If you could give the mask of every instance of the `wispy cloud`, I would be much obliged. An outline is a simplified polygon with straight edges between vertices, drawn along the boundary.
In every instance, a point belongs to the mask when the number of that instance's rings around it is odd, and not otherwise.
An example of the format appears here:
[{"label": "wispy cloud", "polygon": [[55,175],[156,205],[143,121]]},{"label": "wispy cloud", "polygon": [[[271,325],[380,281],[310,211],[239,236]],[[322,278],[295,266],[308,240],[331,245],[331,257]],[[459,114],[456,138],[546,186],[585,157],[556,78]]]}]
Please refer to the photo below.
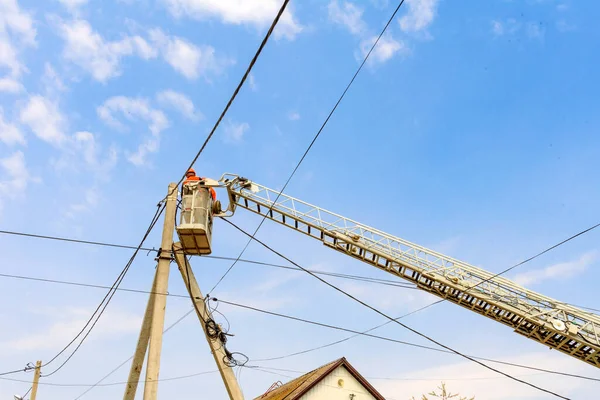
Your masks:
[{"label": "wispy cloud", "polygon": [[137,166],[145,165],[147,162],[146,158],[149,153],[153,153],[158,151],[160,142],[160,135],[163,130],[169,127],[169,121],[163,112],[150,106],[148,100],[143,98],[132,98],[124,96],[115,96],[105,101],[104,104],[97,108],[97,114],[105,123],[119,129],[126,129],[124,125],[116,116],[121,115],[130,121],[141,120],[147,122],[151,136],[146,138],[138,147],[137,151],[128,155],[127,159],[133,164]]},{"label": "wispy cloud", "polygon": [[435,18],[439,1],[440,0],[407,0],[408,12],[399,19],[399,24],[403,32],[420,32],[426,30],[431,25]]},{"label": "wispy cloud", "polygon": [[248,84],[251,90],[254,91],[258,91],[258,85],[253,74],[249,74],[248,79]]},{"label": "wispy cloud", "polygon": [[292,121],[296,121],[300,120],[301,117],[299,113],[295,111],[293,111],[288,114],[288,119]]},{"label": "wispy cloud", "polygon": [[66,141],[67,137],[65,133],[66,125],[66,119],[59,109],[57,104],[49,99],[40,95],[36,94],[30,96],[26,104],[20,111],[20,121],[29,127],[34,134],[40,139],[55,146],[60,146]]},{"label": "wispy cloud", "polygon": [[4,77],[0,77],[0,92],[17,93],[22,91],[23,89],[18,79],[22,73],[27,71],[27,67],[23,63],[21,59],[21,52],[26,48],[36,46],[36,37],[37,33],[34,25],[34,21],[30,14],[20,8],[16,0],[2,0],[0,3],[0,69],[4,70],[5,68],[9,70],[9,75]]},{"label": "wispy cloud", "polygon": [[[384,34],[379,41],[377,45],[373,50],[369,58],[368,62],[370,65],[383,63],[391,59],[396,53],[401,52],[405,54],[409,53],[410,51],[403,41],[399,41],[395,39],[389,34]],[[377,39],[377,35],[364,40],[360,44],[360,50],[361,58],[365,57]]]},{"label": "wispy cloud", "polygon": [[[241,24],[254,26],[259,29],[263,29],[270,25],[281,5],[281,2],[277,0],[249,0],[245,1],[233,0],[162,0],[167,6],[172,15],[176,17],[187,16],[195,19],[202,20],[210,18],[216,18],[227,24],[241,25]],[[303,26],[298,22],[289,7],[282,16],[278,24],[274,33],[275,37],[283,37],[289,40],[293,39],[303,30]]]},{"label": "wispy cloud", "polygon": [[351,33],[357,35],[363,34],[367,29],[366,23],[363,21],[362,17],[364,10],[361,8],[350,2],[343,2],[341,3],[337,0],[332,0],[328,6],[328,13],[330,21],[343,26]]},{"label": "wispy cloud", "polygon": [[[378,35],[371,33],[367,25],[362,18],[363,14],[363,9],[351,2],[340,2],[337,0],[332,0],[328,6],[328,12],[329,20],[335,24],[342,26],[350,32],[354,36],[360,39],[358,51],[354,54],[359,62],[366,56],[377,39]],[[394,36],[389,30],[379,41],[369,57],[369,65],[374,65],[383,63],[391,59],[399,52],[408,52],[408,49],[404,42],[393,37]]]},{"label": "wispy cloud", "polygon": [[80,19],[66,22],[56,18],[60,36],[64,39],[65,43],[63,54],[65,58],[85,71],[98,81],[104,82],[121,74],[120,64],[123,57],[127,56],[136,55],[144,59],[156,58],[159,52],[140,36],[125,36],[118,40],[112,41],[107,41],[91,27],[88,21]]},{"label": "wispy cloud", "polygon": [[158,103],[164,106],[169,107],[179,112],[187,118],[191,120],[197,121],[203,117],[201,113],[196,109],[194,104],[190,98],[183,94],[172,90],[165,90],[157,94],[157,99]]},{"label": "wispy cloud", "polygon": [[230,120],[225,127],[224,132],[224,142],[232,144],[238,144],[242,142],[245,135],[250,128],[249,124],[245,122],[241,123],[237,123]]},{"label": "wispy cloud", "polygon": [[0,159],[0,210],[3,205],[3,200],[7,198],[14,199],[22,196],[25,192],[29,182],[39,182],[39,179],[32,177],[26,165],[25,157],[23,151],[16,151],[11,155]]},{"label": "wispy cloud", "polygon": [[[91,314],[91,310],[80,308],[68,308],[54,311],[51,318],[58,318],[58,321],[46,326],[41,326],[38,332],[29,334],[25,334],[18,338],[9,342],[0,343],[0,347],[5,351],[11,350],[16,352],[38,350],[53,349],[64,345],[65,338],[73,337],[77,334]],[[121,335],[132,332],[137,332],[141,323],[141,316],[118,310],[109,310],[99,321],[94,329],[94,333],[88,340],[97,340],[109,336]]]},{"label": "wispy cloud", "polygon": [[160,29],[156,28],[149,31],[150,39],[159,50],[163,58],[173,69],[189,79],[195,79],[201,76],[206,77],[219,74],[226,67],[234,63],[232,60],[217,56],[214,48],[208,45],[198,46],[180,37],[168,36]]},{"label": "wispy cloud", "polygon": [[538,284],[544,281],[571,277],[579,275],[586,271],[588,267],[597,261],[600,255],[598,251],[591,251],[585,253],[575,260],[555,264],[544,268],[532,270],[519,274],[514,277],[514,281],[520,285],[527,286]]},{"label": "wispy cloud", "polygon": [[0,107],[0,141],[10,146],[17,145],[26,145],[25,137],[21,131],[15,124],[5,121],[4,112],[2,107]]},{"label": "wispy cloud", "polygon": [[20,93],[25,90],[24,89],[23,85],[17,80],[13,78],[9,77],[4,77],[6,78],[0,78],[0,92],[10,93],[15,94]]}]

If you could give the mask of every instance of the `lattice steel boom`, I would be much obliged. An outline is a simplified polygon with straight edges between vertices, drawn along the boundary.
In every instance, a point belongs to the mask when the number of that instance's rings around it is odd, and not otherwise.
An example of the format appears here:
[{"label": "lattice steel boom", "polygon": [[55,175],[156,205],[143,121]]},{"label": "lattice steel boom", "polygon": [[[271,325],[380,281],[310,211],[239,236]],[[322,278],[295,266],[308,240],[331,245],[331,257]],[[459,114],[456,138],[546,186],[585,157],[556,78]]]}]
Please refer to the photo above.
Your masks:
[{"label": "lattice steel boom", "polygon": [[515,332],[600,368],[600,316],[531,291],[505,278],[391,235],[247,180],[231,174],[225,174],[219,182],[228,188],[230,203],[226,214],[232,215],[238,206],[263,216],[321,241],[324,245],[409,281],[421,289],[511,327]]}]

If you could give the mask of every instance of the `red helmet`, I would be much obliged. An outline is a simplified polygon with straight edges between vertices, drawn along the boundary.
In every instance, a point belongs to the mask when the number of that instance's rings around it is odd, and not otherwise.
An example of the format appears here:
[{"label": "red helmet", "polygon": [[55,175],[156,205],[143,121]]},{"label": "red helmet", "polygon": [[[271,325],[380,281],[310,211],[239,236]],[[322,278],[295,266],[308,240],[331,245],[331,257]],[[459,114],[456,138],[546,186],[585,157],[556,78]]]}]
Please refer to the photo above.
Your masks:
[{"label": "red helmet", "polygon": [[192,168],[190,168],[186,173],[186,177],[193,176],[197,175],[196,174],[195,170]]}]

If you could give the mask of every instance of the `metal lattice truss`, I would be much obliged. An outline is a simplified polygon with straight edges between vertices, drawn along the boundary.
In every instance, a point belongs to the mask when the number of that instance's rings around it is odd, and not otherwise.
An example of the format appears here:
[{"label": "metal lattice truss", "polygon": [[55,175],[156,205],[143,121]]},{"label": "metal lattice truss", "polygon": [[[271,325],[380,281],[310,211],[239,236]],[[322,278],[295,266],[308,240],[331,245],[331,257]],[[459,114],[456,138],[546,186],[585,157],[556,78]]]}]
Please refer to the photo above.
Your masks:
[{"label": "metal lattice truss", "polygon": [[596,315],[529,290],[505,278],[391,235],[260,185],[227,173],[220,182],[227,186],[230,198],[229,212],[234,213],[237,206],[244,208],[319,240],[327,246],[414,283],[419,288],[442,298],[512,327],[516,332],[600,368],[600,316]]}]

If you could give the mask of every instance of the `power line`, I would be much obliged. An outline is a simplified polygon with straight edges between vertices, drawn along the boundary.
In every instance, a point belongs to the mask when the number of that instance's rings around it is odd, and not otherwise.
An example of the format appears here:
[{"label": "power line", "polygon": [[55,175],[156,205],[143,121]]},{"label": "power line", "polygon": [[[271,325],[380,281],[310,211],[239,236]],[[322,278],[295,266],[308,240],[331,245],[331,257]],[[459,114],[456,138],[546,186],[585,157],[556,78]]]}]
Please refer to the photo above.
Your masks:
[{"label": "power line", "polygon": [[[134,355],[132,355],[99,380],[94,384],[92,385],[85,391],[76,397],[75,400],[79,400],[81,398],[96,387],[98,386],[106,379],[128,362],[134,358]],[[181,322],[189,315],[195,310],[191,309],[179,318],[162,332],[165,334],[170,331],[170,330]]]},{"label": "power line", "polygon": [[[208,136],[190,164],[187,170],[192,167],[199,157],[212,137],[233,102],[262,51],[290,0],[285,0],[257,51],[241,80],[220,116]],[[57,372],[67,363],[79,348],[87,337],[106,308],[115,292],[116,291],[109,291],[90,319],[83,328],[73,340],[45,365],[47,365],[53,361],[59,356],[83,333],[85,329],[90,323],[106,299],[108,300],[90,329],[76,348],[68,358],[56,370],[44,376],[49,376]],[[113,285],[118,287],[140,249],[151,230],[151,227],[146,233],[140,244],[136,249],[132,257]],[[151,224],[152,228],[164,210],[163,206],[156,214]],[[177,186],[185,179],[185,172],[177,185]],[[16,373],[11,371],[8,373]]]},{"label": "power line", "polygon": [[[0,273],[0,277],[7,278],[33,281],[45,283],[60,284],[73,286],[103,289],[110,289],[110,286],[101,285],[78,282],[35,277],[22,275]],[[367,278],[361,279],[351,276],[346,276],[343,274],[331,274],[314,270],[310,271],[316,274],[332,276],[345,279],[368,282],[376,284],[380,284],[407,289],[418,289],[418,288],[411,286],[398,285],[391,283],[372,281]],[[119,288],[114,289],[119,291],[143,294],[154,294],[158,295],[182,298],[188,298],[188,295],[152,292],[147,290],[126,288]]]},{"label": "power line", "polygon": [[[503,377],[494,376],[492,377],[475,377],[453,378],[408,378],[386,377],[377,377],[365,376],[366,379],[371,380],[378,380],[401,381],[451,381],[455,380],[458,381],[467,380],[471,381],[482,380],[488,380],[503,379]],[[287,372],[295,373],[300,374],[305,374],[309,372],[302,371],[279,368],[276,368],[264,366],[247,366],[246,368],[262,370],[267,370]],[[535,373],[533,374],[524,374],[519,376],[523,377],[544,375],[540,373]]]},{"label": "power line", "polygon": [[111,287],[94,312],[80,331],[67,345],[45,364],[43,366],[49,365],[68,349],[85,331],[87,327],[91,324],[90,328],[85,334],[79,343],[67,358],[55,369],[51,372],[42,376],[47,377],[56,373],[65,366],[68,361],[72,358],[92,331],[114,296],[116,290],[120,285],[136,257],[140,249],[154,227],[160,215],[165,208],[164,204],[159,203],[157,209],[153,218],[143,237],[138,246],[121,272]]},{"label": "power line", "polygon": [[[319,346],[304,350],[288,354],[282,356],[270,357],[272,358],[253,359],[252,361],[260,362],[269,361],[273,361],[287,358],[312,352],[318,350],[336,345],[347,341],[356,337],[364,335],[379,328],[391,323],[391,321],[386,322],[369,329],[355,334],[342,339]],[[430,304],[413,311],[405,314],[395,319],[402,319],[425,309],[432,306],[442,301],[440,300]]]},{"label": "power line", "polygon": [[[85,332],[86,328],[92,324],[88,331],[73,351],[61,365],[49,374],[43,376],[50,376],[57,372],[71,359],[81,346],[91,332],[108,305],[125,276],[146,239],[152,230],[164,208],[162,202],[157,205],[157,209],[153,218],[142,239],[127,263],[98,306],[82,328],[73,339],[54,356],[48,362],[44,363],[41,367],[47,366],[53,362],[61,355]],[[33,367],[29,365],[23,369],[0,373],[0,376],[21,372],[33,369]],[[21,236],[41,237],[41,235],[19,234]],[[9,231],[1,231],[4,233]]]},{"label": "power line", "polygon": [[[370,56],[403,4],[405,0],[401,0],[390,17],[379,35],[371,47],[349,82],[333,107],[312,140],[280,191],[272,204],[275,204],[286,188],[320,135],[334,113],[366,63]],[[247,249],[253,238],[257,233],[265,221],[266,217],[266,213],[248,241],[238,256],[238,260],[234,261],[228,269],[216,283],[208,293],[209,294],[213,292],[216,288],[230,272]]]},{"label": "power line", "polygon": [[237,226],[227,219],[223,219],[228,223],[270,251],[296,266],[328,286],[356,302],[378,314],[392,321],[407,330],[431,342],[452,352],[487,369],[503,375],[508,378],[557,397],[567,399],[567,398],[559,394],[526,381],[520,379],[490,366],[467,355],[456,350],[449,346],[445,345],[440,342],[397,320],[340,288],[320,277],[308,271],[301,266],[255,237]]},{"label": "power line", "polygon": [[[135,246],[96,241],[81,240],[70,238],[35,234],[23,232],[0,230],[0,234],[4,234],[51,240],[55,240],[75,243],[126,249],[138,249]],[[308,270],[316,274],[367,282],[418,290],[420,289],[411,284],[389,279],[374,278],[366,276],[338,273],[316,270]],[[202,255],[203,258],[219,260],[233,261],[271,267],[299,271],[303,271],[297,267],[252,260],[233,257],[206,255]],[[517,264],[498,273],[488,280],[503,274],[536,258],[580,236],[600,226],[600,223],[578,233]],[[47,279],[6,274],[0,274],[0,276],[12,278],[46,281],[54,283],[61,283],[92,287],[109,288],[105,286],[81,284],[62,281],[55,281],[51,279]],[[595,312],[600,312],[600,309],[596,308],[579,305],[573,303],[557,302],[557,304],[568,305]],[[118,289],[120,290],[144,293],[151,293],[147,291],[128,289]],[[141,247],[140,250],[158,252],[156,248],[147,248]],[[477,285],[466,290],[472,289],[488,281],[484,280]]]},{"label": "power line", "polygon": [[[335,330],[342,331],[380,340],[442,353],[456,355],[455,352],[438,348],[395,339],[368,333],[364,330],[363,332],[330,324],[318,322],[303,318],[266,310],[251,306],[215,298],[210,299],[215,301],[235,307],[250,310],[264,314],[282,318]],[[600,379],[577,374],[573,374],[557,371],[530,366],[522,364],[508,362],[487,358],[475,356],[469,356],[471,358],[519,368],[527,369],[552,374],[593,381],[600,382]],[[264,359],[256,359],[253,361],[267,361],[271,359],[262,358]],[[272,359],[280,359],[278,356]]]},{"label": "power line", "polygon": [[212,137],[244,84],[247,78],[270,37],[274,29],[279,21],[289,2],[289,0],[284,0],[282,5],[279,10],[272,23],[250,63],[232,95],[206,139],[188,167],[181,178],[178,182],[177,186],[182,183],[185,178],[185,174],[195,163]]},{"label": "power line", "polygon": [[[507,272],[536,258],[561,245],[598,227],[600,223],[582,231],[564,240],[529,258],[495,275],[494,277],[498,276]],[[360,335],[356,334],[346,338],[301,351],[281,356],[266,359],[254,360],[255,361],[270,361],[282,359],[311,352],[336,345],[347,341]],[[446,299],[441,299],[402,316],[396,319],[403,318],[421,311],[432,306],[446,301]],[[387,325],[393,321],[388,321],[384,323],[376,326],[363,332],[363,333],[367,333]],[[581,307],[589,310],[600,311],[596,309],[585,307]],[[487,281],[480,282],[479,285],[486,282]],[[468,289],[469,290],[477,286],[476,285]]]},{"label": "power line", "polygon": [[[114,382],[101,384],[92,384],[64,383],[42,382],[37,383],[41,385],[59,387],[105,387],[122,385],[130,383],[127,381],[122,381],[118,382]],[[178,376],[167,378],[160,378],[156,381],[171,381],[185,379],[198,376],[203,375],[219,372],[218,370],[213,370],[209,371],[205,371],[192,374]],[[19,379],[9,378],[0,378],[3,380],[26,383],[29,383],[29,381]],[[139,380],[131,383],[137,384],[141,382],[147,382],[147,380]]]},{"label": "power line", "polygon": [[[329,324],[322,323],[301,318],[260,309],[255,307],[249,306],[220,299],[213,298],[214,301],[245,309],[283,318],[336,330],[352,333],[358,335],[409,346],[420,348],[432,351],[449,354],[455,353],[448,351],[433,347],[421,345],[367,333],[375,328],[362,332]],[[471,356],[481,360],[540,372],[593,381],[600,381],[600,379],[574,374],[534,367],[526,365],[501,361],[487,358]],[[105,380],[133,358],[133,355],[124,361],[77,397],[73,400],[79,400],[86,394],[98,386]],[[164,332],[165,334],[181,322],[189,315],[196,310],[192,308],[167,328]],[[271,358],[255,359],[253,361],[266,361],[280,359],[285,357],[275,357]],[[410,313],[403,315],[401,318],[405,317],[421,310],[420,308]]]}]

